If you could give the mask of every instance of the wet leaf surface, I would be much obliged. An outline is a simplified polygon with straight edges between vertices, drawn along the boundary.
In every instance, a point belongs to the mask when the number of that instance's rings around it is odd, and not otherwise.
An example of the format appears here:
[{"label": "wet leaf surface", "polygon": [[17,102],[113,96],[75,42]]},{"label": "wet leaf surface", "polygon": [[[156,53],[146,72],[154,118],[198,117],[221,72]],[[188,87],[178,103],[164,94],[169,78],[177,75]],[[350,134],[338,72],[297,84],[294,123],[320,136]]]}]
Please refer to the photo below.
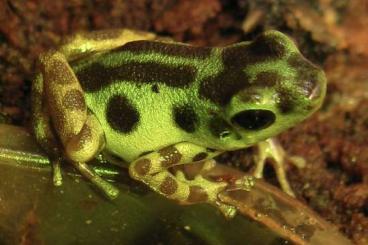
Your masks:
[{"label": "wet leaf surface", "polygon": [[[111,244],[241,244],[282,244],[283,240],[269,230],[264,228],[259,224],[239,215],[230,220],[226,220],[218,210],[206,204],[187,206],[180,206],[154,193],[141,184],[131,181],[122,180],[114,183],[120,190],[120,196],[113,201],[108,200],[92,186],[89,182],[72,172],[64,171],[63,185],[59,187],[52,186],[51,169],[45,164],[21,165],[20,161],[0,159],[0,166],[0,244],[94,244],[107,242]],[[18,147],[24,151],[28,149],[30,154],[38,151],[36,147],[31,147],[32,143],[27,132],[14,127],[9,127],[0,132],[1,145],[16,151]],[[5,152],[0,151],[0,156]]]}]

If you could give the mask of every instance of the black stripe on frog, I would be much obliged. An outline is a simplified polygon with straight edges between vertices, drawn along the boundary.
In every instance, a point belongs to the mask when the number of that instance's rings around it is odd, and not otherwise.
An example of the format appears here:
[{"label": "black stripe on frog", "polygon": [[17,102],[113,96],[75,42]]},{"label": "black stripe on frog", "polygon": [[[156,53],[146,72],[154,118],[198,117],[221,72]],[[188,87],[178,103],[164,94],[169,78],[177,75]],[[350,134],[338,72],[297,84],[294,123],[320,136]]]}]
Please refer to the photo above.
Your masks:
[{"label": "black stripe on frog", "polygon": [[[240,91],[253,86],[247,74],[243,70],[249,65],[256,63],[270,61],[282,58],[286,52],[283,41],[278,40],[277,36],[268,35],[270,36],[260,35],[257,39],[249,44],[247,43],[242,43],[223,48],[222,53],[222,59],[224,66],[223,70],[215,76],[206,78],[201,81],[199,92],[201,96],[215,103],[223,106],[229,103],[233,96]],[[268,81],[259,82],[255,83],[254,86],[270,86],[270,82],[274,84],[277,82],[278,78],[277,74],[270,73],[264,78]],[[275,78],[275,82],[271,80]]]},{"label": "black stripe on frog", "polygon": [[76,75],[81,85],[85,92],[96,92],[116,82],[120,82],[122,81],[132,83],[139,85],[144,84],[152,84],[161,83],[171,87],[184,88],[189,86],[194,82],[197,72],[195,67],[184,65],[177,66],[162,64],[155,62],[151,62],[135,62],[123,63],[116,67],[106,67],[99,63],[93,63],[76,72]]}]

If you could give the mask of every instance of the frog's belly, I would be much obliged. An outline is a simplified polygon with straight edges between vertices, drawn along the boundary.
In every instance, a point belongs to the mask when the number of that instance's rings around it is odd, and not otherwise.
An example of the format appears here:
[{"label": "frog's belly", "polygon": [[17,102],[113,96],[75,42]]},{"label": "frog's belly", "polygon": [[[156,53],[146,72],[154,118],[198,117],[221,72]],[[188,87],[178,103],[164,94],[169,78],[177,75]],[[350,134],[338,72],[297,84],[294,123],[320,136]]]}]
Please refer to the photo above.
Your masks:
[{"label": "frog's belly", "polygon": [[155,151],[160,149],[166,146],[174,144],[183,141],[182,135],[175,130],[169,130],[173,127],[167,127],[163,126],[161,127],[142,129],[138,129],[137,132],[127,136],[114,132],[110,132],[106,133],[106,149],[116,155],[124,159],[125,161],[130,162],[136,159],[143,153],[151,151]]}]

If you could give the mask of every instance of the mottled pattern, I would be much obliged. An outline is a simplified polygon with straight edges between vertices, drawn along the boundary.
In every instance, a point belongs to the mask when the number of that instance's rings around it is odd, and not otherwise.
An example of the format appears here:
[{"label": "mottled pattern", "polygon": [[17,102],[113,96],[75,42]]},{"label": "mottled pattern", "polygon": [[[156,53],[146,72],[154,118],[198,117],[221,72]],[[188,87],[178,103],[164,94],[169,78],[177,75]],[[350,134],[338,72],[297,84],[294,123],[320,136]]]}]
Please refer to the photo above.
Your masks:
[{"label": "mottled pattern", "polygon": [[161,184],[159,188],[160,192],[161,192],[165,195],[171,195],[175,193],[178,187],[176,180],[169,176],[167,176]]},{"label": "mottled pattern", "polygon": [[168,147],[163,148],[158,151],[162,159],[161,161],[161,165],[165,168],[169,167],[175,164],[179,163],[182,157],[181,153],[178,151],[176,147],[172,146],[168,146]]},{"label": "mottled pattern", "polygon": [[76,89],[72,89],[72,90],[67,91],[64,97],[62,102],[64,107],[69,110],[84,110],[86,107],[85,100],[83,95],[82,92]]},{"label": "mottled pattern", "polygon": [[202,152],[197,154],[193,157],[192,161],[193,159],[193,162],[200,161],[205,159],[209,156],[208,155],[206,152]]},{"label": "mottled pattern", "polygon": [[[65,135],[66,133],[64,129],[64,128],[67,124],[68,123],[65,117],[65,115],[59,110],[58,112],[55,108],[54,110],[54,113],[52,123],[55,128],[56,131],[58,132],[62,132],[63,135],[67,138],[68,138],[74,135]],[[70,132],[66,132],[69,134],[70,134]]]},{"label": "mottled pattern", "polygon": [[141,176],[146,176],[149,171],[151,167],[151,161],[148,159],[144,158],[136,161],[134,165],[134,169],[137,174]]},{"label": "mottled pattern", "polygon": [[[32,126],[34,135],[38,142],[47,153],[51,157],[55,157],[61,155],[61,149],[60,143],[55,136],[54,131],[51,127],[50,119],[50,115],[42,111],[42,107],[41,109],[42,97],[41,91],[37,90],[34,85],[32,93],[32,100],[33,105],[32,110]],[[37,82],[39,81],[34,81]]]},{"label": "mottled pattern", "polygon": [[106,115],[107,122],[109,123],[110,127],[119,132],[124,133],[128,133],[132,131],[139,121],[139,113],[128,100],[128,99],[120,95],[116,95],[111,98],[107,104]]},{"label": "mottled pattern", "polygon": [[68,63],[65,61],[61,60],[57,58],[53,58],[49,60],[49,61],[46,72],[42,75],[44,75],[44,80],[50,82],[55,82],[64,85],[72,83],[76,81],[73,72],[70,68]]},{"label": "mottled pattern", "polygon": [[137,41],[130,42],[115,50],[119,52],[123,51],[127,51],[132,52],[136,54],[143,54],[154,53],[172,56],[177,57],[190,58],[205,59],[209,57],[211,53],[211,48],[207,47],[197,47],[184,44],[176,43],[165,43],[154,41],[141,40]]},{"label": "mottled pattern", "polygon": [[122,63],[115,67],[106,67],[98,63],[93,63],[76,72],[76,74],[85,92],[94,92],[99,91],[115,82],[119,82],[123,81],[139,85],[144,84],[161,83],[171,87],[183,88],[188,86],[194,82],[197,71],[195,67],[183,65],[177,66],[162,64],[152,61],[153,62],[148,61],[146,62],[134,62]]},{"label": "mottled pattern", "polygon": [[187,199],[188,202],[193,203],[197,203],[204,202],[208,200],[208,195],[205,190],[201,187],[197,186],[190,186],[190,191],[189,195]]},{"label": "mottled pattern", "polygon": [[199,125],[199,120],[197,115],[193,108],[189,105],[182,105],[180,106],[175,106],[173,109],[173,114],[174,120],[177,126],[189,133],[193,133]]}]

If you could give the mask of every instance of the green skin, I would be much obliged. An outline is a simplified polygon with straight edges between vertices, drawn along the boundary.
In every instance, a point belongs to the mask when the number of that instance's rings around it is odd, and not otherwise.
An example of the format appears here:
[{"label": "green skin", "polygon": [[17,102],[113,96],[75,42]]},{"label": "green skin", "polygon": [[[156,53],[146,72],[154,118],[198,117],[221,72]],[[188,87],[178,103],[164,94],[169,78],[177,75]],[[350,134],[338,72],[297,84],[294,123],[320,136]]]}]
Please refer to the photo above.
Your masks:
[{"label": "green skin", "polygon": [[[217,194],[229,185],[225,182],[213,182],[198,175],[194,180],[187,180],[181,172],[175,176],[167,170],[171,167],[211,159],[222,152],[245,148],[259,143],[263,145],[261,155],[267,152],[278,162],[279,178],[285,191],[291,192],[286,180],[280,151],[269,138],[302,121],[319,108],[324,98],[326,89],[326,79],[323,71],[304,59],[291,39],[278,31],[267,31],[252,42],[244,42],[221,48],[201,48],[163,40],[151,33],[139,32],[125,29],[78,34],[70,38],[57,50],[50,51],[40,57],[40,72],[35,80],[32,92],[34,134],[41,145],[48,153],[54,165],[54,184],[61,184],[59,164],[62,159],[67,159],[111,198],[117,195],[118,191],[88,168],[85,163],[104,150],[130,163],[129,172],[132,177],[145,183],[154,190],[168,198],[184,203],[208,202],[216,205],[227,215],[233,212],[233,208],[218,202]],[[266,157],[260,157],[258,164],[263,165]],[[208,161],[204,168],[210,168],[212,161]]]}]

